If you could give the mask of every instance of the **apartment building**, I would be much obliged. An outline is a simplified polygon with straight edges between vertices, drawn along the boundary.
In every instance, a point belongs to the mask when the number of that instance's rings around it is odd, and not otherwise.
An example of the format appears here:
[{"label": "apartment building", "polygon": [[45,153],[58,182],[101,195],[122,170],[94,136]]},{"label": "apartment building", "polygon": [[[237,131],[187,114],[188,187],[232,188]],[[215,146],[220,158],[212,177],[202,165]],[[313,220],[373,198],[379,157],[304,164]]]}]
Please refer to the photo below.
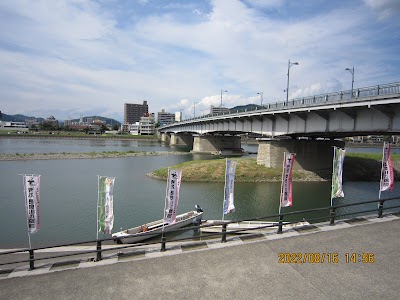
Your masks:
[{"label": "apartment building", "polygon": [[166,112],[165,111],[163,108],[161,112],[158,112],[157,119],[158,124],[161,126],[173,123],[175,122],[175,114]]},{"label": "apartment building", "polygon": [[125,103],[124,106],[124,123],[127,124],[133,124],[140,121],[140,118],[145,115],[148,114],[148,106],[147,101],[143,101],[143,104],[137,104]]}]

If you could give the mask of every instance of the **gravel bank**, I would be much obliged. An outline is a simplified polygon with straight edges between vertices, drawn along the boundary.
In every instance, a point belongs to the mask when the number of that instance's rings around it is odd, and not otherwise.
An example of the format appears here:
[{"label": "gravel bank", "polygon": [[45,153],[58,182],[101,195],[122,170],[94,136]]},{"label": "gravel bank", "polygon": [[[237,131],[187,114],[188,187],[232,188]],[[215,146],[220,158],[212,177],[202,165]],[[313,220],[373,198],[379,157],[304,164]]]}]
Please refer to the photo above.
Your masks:
[{"label": "gravel bank", "polygon": [[68,159],[82,159],[105,158],[118,158],[125,157],[148,156],[155,156],[178,155],[187,155],[191,153],[185,152],[175,152],[155,151],[153,152],[102,152],[80,153],[45,153],[23,154],[0,154],[0,161],[9,161],[32,160],[45,160]]}]

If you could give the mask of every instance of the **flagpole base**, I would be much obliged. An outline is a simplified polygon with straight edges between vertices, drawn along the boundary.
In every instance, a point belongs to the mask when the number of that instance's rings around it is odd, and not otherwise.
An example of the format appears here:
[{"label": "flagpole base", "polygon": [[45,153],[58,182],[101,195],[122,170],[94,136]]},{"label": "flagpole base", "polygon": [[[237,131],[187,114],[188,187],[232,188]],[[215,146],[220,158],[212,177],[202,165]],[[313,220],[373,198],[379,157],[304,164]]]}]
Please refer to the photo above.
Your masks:
[{"label": "flagpole base", "polygon": [[283,219],[283,217],[281,214],[279,217],[278,229],[277,234],[282,234],[283,232],[283,221],[282,223]]},{"label": "flagpole base", "polygon": [[380,200],[382,201],[379,201],[378,208],[378,218],[382,218],[383,216],[383,210],[384,200]]}]

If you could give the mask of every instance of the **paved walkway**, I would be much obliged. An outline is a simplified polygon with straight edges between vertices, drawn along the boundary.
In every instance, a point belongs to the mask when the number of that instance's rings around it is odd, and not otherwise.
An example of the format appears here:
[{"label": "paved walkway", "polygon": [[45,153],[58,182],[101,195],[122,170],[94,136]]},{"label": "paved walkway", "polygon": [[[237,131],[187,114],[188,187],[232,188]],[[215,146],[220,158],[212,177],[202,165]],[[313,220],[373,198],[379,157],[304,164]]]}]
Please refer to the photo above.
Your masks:
[{"label": "paved walkway", "polygon": [[[386,215],[382,220],[374,217],[360,218],[339,222],[334,226],[323,224],[309,227],[305,230],[289,231],[283,234],[256,235],[252,238],[231,238],[225,244],[215,241],[203,242],[184,247],[175,245],[166,252],[148,248],[133,256],[116,255],[98,262],[83,261],[64,266],[55,264],[41,267],[32,271],[21,268],[0,275],[0,299],[381,299],[398,299],[400,294],[400,215]],[[351,254],[356,252],[354,262],[346,262],[346,252],[352,258]],[[319,257],[320,263],[308,262],[316,258]],[[363,257],[368,262],[362,263],[363,253],[371,254]],[[279,263],[280,254],[283,259],[284,263]]]}]

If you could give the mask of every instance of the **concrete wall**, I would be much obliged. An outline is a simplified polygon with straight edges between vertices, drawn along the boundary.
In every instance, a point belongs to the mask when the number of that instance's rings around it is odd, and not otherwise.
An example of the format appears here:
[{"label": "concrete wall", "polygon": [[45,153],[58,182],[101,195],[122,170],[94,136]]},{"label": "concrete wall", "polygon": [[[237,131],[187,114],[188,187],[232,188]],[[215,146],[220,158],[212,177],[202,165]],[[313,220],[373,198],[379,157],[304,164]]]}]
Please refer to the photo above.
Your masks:
[{"label": "concrete wall", "polygon": [[282,167],[284,152],[296,153],[296,158],[294,166],[295,169],[301,169],[313,171],[330,169],[332,168],[333,150],[333,146],[344,147],[344,142],[340,141],[329,141],[299,140],[259,140],[257,160],[257,164],[266,166],[267,167]]},{"label": "concrete wall", "polygon": [[240,136],[226,136],[220,135],[216,136],[208,135],[202,136],[194,136],[193,147],[192,152],[197,153],[210,153],[225,148],[241,148],[241,140]]}]

